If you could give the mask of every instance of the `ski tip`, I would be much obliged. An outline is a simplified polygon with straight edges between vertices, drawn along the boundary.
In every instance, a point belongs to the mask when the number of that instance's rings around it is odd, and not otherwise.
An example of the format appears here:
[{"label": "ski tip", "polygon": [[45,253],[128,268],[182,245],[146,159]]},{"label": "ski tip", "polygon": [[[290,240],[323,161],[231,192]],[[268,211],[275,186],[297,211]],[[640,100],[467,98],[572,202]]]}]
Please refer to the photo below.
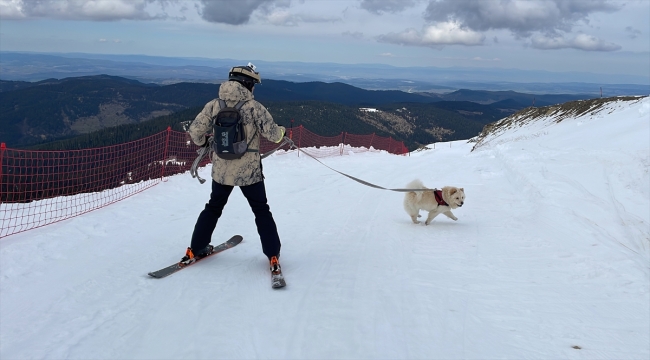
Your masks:
[{"label": "ski tip", "polygon": [[232,246],[236,245],[242,242],[243,241],[243,237],[240,235],[235,235],[231,237],[226,243],[231,245]]}]

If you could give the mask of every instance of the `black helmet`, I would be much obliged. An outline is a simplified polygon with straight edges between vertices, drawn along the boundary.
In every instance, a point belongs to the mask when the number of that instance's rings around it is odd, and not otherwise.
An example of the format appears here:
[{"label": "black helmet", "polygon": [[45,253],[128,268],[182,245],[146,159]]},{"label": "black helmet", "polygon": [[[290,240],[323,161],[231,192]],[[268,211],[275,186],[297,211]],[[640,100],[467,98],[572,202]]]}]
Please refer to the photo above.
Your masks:
[{"label": "black helmet", "polygon": [[230,69],[229,76],[229,81],[236,81],[244,85],[247,89],[252,90],[253,86],[258,83],[261,83],[261,78],[258,72],[255,71],[256,67],[251,63],[249,62],[247,66],[237,66]]}]

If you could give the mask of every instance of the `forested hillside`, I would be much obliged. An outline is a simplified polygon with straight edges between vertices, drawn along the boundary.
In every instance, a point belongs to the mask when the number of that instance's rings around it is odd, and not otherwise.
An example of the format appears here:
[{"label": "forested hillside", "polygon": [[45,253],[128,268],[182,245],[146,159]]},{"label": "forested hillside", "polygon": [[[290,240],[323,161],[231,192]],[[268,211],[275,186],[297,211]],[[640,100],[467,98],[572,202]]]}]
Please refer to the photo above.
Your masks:
[{"label": "forested hillside", "polygon": [[[335,136],[343,132],[362,135],[374,133],[380,136],[391,137],[405,143],[409,149],[414,149],[422,145],[440,141],[464,139],[477,135],[486,123],[476,119],[469,119],[456,112],[438,108],[433,104],[403,103],[388,104],[366,112],[358,108],[338,104],[312,101],[303,102],[267,102],[267,108],[277,123],[288,128],[302,125],[311,131],[323,136]],[[173,130],[183,131],[182,122],[191,121],[203,108],[199,106],[137,124],[122,125],[60,140],[37,145],[30,148],[45,150],[79,149],[117,144],[134,140],[160,132],[171,126]]]},{"label": "forested hillside", "polygon": [[47,142],[29,147],[30,149],[39,150],[76,150],[114,145],[128,142],[143,138],[160,132],[170,127],[176,131],[184,131],[183,122],[193,118],[201,111],[202,107],[193,107],[170,115],[162,116],[156,118],[142,123],[123,125],[108,128],[81,135],[72,136],[51,142]]},{"label": "forested hillside", "polygon": [[[159,131],[174,122],[193,119],[196,114],[184,112],[189,108],[199,107],[218,96],[219,84],[193,83],[178,83],[170,85],[145,84],[137,81],[113,76],[101,75],[75,78],[52,79],[36,82],[0,81],[0,141],[11,147],[22,147],[54,142],[86,134],[77,144],[102,144],[105,140],[114,144],[134,136],[129,134],[148,134]],[[304,83],[266,80],[254,90],[255,99],[266,105],[279,123],[287,126],[303,124],[314,132],[328,136],[346,132],[360,134],[376,133],[402,140],[411,147],[432,142],[468,138],[477,134],[485,124],[507,116],[524,107],[530,95],[511,92],[480,92],[464,90],[448,94],[422,94],[397,91],[370,91],[339,83],[308,82]],[[550,95],[544,99],[575,99],[574,95]],[[121,126],[119,130],[101,131],[101,137],[94,132]],[[371,107],[382,111],[361,111],[361,107]],[[65,141],[56,146],[68,146],[69,142]]]}]

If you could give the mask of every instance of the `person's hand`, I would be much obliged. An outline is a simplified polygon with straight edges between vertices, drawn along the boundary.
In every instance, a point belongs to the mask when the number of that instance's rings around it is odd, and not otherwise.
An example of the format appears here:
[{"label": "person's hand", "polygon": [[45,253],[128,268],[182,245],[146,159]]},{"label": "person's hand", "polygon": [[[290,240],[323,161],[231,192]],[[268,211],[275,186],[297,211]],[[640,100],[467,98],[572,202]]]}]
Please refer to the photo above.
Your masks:
[{"label": "person's hand", "polygon": [[205,142],[200,146],[203,147],[209,147],[211,143],[211,140],[212,136],[213,135],[209,134],[205,136]]}]

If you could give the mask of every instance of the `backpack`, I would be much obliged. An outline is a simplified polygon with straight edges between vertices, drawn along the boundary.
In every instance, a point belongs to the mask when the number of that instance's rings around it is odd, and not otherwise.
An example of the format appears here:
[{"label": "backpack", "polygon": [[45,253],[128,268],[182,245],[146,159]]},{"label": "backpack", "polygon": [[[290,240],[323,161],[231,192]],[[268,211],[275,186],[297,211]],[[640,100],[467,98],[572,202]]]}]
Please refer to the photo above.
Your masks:
[{"label": "backpack", "polygon": [[212,149],[219,158],[228,160],[239,159],[248,151],[253,151],[248,149],[248,143],[246,143],[246,137],[240,109],[248,100],[241,100],[233,107],[228,107],[223,99],[218,99],[220,107],[219,112],[212,118],[213,124],[213,138]]}]

